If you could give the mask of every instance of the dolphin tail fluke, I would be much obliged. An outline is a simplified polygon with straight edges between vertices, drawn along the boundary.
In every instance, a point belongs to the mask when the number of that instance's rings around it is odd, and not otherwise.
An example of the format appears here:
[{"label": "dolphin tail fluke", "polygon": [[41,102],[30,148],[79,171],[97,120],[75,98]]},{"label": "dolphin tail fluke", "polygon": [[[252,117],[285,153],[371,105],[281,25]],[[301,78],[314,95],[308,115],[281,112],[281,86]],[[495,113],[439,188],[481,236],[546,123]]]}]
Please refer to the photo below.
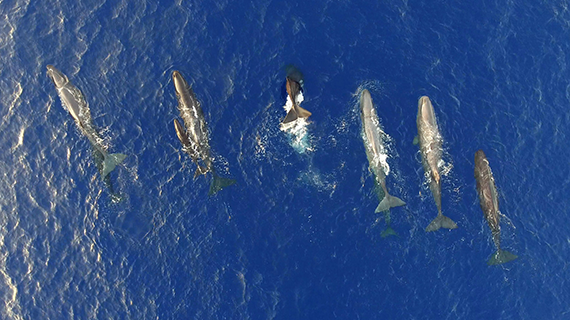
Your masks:
[{"label": "dolphin tail fluke", "polygon": [[395,230],[390,227],[392,226],[387,226],[387,227],[383,232],[382,230],[381,237],[384,238],[390,236],[398,236],[398,234]]},{"label": "dolphin tail fluke", "polygon": [[102,177],[105,178],[110,172],[114,170],[116,166],[122,162],[126,157],[126,154],[115,153],[113,154],[108,154],[104,159],[103,164]]},{"label": "dolphin tail fluke", "polygon": [[499,249],[495,253],[487,263],[489,265],[497,265],[505,263],[514,260],[518,258],[518,256],[507,251]]},{"label": "dolphin tail fluke", "polygon": [[198,165],[198,166],[196,170],[194,175],[194,179],[195,179],[201,175],[205,175],[208,171],[208,169],[206,167]]},{"label": "dolphin tail fluke", "polygon": [[454,221],[448,217],[441,214],[440,214],[425,228],[426,232],[436,231],[437,230],[441,228],[452,229],[454,229],[458,227]]},{"label": "dolphin tail fluke", "polygon": [[383,199],[377,207],[375,211],[377,213],[389,210],[391,208],[405,205],[405,202],[398,198],[399,197],[392,196],[386,193],[384,198]]},{"label": "dolphin tail fluke", "polygon": [[298,118],[297,113],[296,113],[294,108],[291,108],[287,114],[285,118],[282,123],[284,124],[295,121]]},{"label": "dolphin tail fluke", "polygon": [[311,112],[299,106],[296,106],[297,112],[298,117],[303,118],[307,118],[311,116],[312,114]]},{"label": "dolphin tail fluke", "polygon": [[219,191],[226,187],[230,186],[236,183],[236,180],[227,178],[223,178],[218,176],[214,174],[214,177],[209,190],[209,195],[211,195],[215,194]]},{"label": "dolphin tail fluke", "polygon": [[305,109],[300,107],[301,106],[294,105],[289,111],[286,116],[282,123],[285,124],[292,122],[298,119],[299,118],[307,118],[312,115],[312,113]]}]

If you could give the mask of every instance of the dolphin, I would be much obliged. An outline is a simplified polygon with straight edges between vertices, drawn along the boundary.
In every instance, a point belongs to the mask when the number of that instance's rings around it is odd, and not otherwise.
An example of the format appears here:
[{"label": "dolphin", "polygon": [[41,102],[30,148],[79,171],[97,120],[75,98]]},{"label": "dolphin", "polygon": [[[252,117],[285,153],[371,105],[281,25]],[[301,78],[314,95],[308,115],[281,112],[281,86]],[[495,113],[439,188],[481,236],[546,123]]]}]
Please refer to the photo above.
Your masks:
[{"label": "dolphin", "polygon": [[[361,94],[360,101],[360,105],[362,128],[362,135],[367,156],[369,163],[369,169],[374,173],[376,185],[380,187],[383,192],[383,198],[380,202],[375,211],[376,213],[386,211],[393,207],[402,206],[406,203],[398,198],[389,194],[386,186],[385,179],[389,172],[389,167],[386,162],[387,154],[383,144],[383,139],[384,133],[382,129],[370,94],[368,90],[364,89]],[[389,225],[383,233],[384,236],[396,234]],[[386,220],[389,221],[389,216]]]},{"label": "dolphin", "polygon": [[458,227],[455,222],[442,214],[441,205],[441,184],[438,166],[441,160],[442,152],[442,138],[439,131],[436,118],[432,104],[430,100],[427,96],[422,96],[419,100],[418,105],[417,122],[418,136],[414,139],[414,143],[419,143],[422,160],[422,164],[426,175],[428,176],[430,188],[438,210],[438,216],[424,229],[428,232],[435,231],[441,228],[454,229]]},{"label": "dolphin", "polygon": [[114,192],[110,182],[109,173],[126,158],[126,154],[115,153],[111,154],[107,153],[107,148],[103,143],[103,139],[97,131],[93,124],[92,119],[88,105],[81,91],[70,82],[66,76],[52,65],[47,65],[47,72],[53,82],[62,103],[74,119],[82,134],[87,137],[91,144],[93,149],[94,157],[97,167],[105,183],[109,188],[113,196],[117,196]]},{"label": "dolphin", "polygon": [[287,76],[286,81],[286,88],[288,95],[292,102],[292,107],[288,112],[285,118],[282,122],[282,126],[288,124],[300,118],[307,118],[313,114],[305,109],[300,107],[297,101],[297,97],[301,91],[301,87],[298,81],[293,79],[293,77]]},{"label": "dolphin", "polygon": [[206,173],[211,172],[213,176],[213,180],[209,192],[210,195],[216,193],[223,188],[234,184],[236,181],[232,179],[221,178],[217,175],[213,166],[210,150],[208,130],[204,115],[199,102],[196,98],[193,91],[179,71],[174,71],[172,77],[178,101],[178,107],[184,126],[176,118],[174,121],[175,130],[184,150],[198,167],[194,175],[194,178]]},{"label": "dolphin", "polygon": [[494,179],[489,163],[483,151],[482,150],[478,150],[475,155],[475,165],[474,174],[476,181],[476,186],[480,202],[480,205],[484,215],[492,232],[492,237],[497,249],[495,253],[487,263],[489,265],[495,265],[505,263],[513,260],[517,258],[517,256],[505,250],[502,250],[500,246],[500,227],[499,223],[500,213],[498,203],[498,196]]}]

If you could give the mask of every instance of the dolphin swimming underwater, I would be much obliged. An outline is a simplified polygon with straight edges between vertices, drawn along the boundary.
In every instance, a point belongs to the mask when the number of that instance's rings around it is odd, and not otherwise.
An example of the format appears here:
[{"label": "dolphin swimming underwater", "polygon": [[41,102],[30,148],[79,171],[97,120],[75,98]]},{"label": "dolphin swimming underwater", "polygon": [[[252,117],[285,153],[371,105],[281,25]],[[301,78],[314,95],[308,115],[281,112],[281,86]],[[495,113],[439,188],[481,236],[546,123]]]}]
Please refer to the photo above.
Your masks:
[{"label": "dolphin swimming underwater", "polygon": [[502,250],[500,246],[500,224],[499,226],[500,213],[498,203],[498,196],[494,179],[489,163],[483,151],[482,150],[478,150],[475,155],[475,165],[474,174],[476,181],[476,186],[480,202],[480,205],[484,215],[492,232],[492,237],[497,249],[495,253],[487,263],[489,265],[495,265],[505,263],[513,260],[517,258],[517,256],[505,250]]},{"label": "dolphin swimming underwater", "polygon": [[[384,196],[375,211],[376,213],[386,211],[393,207],[402,206],[406,203],[398,198],[389,194],[386,186],[385,179],[389,172],[389,167],[386,162],[387,154],[383,142],[384,133],[380,125],[379,119],[375,110],[371,96],[368,90],[364,89],[361,94],[360,101],[360,105],[362,128],[362,134],[370,171],[374,173],[376,185],[382,189]],[[383,236],[392,235],[396,235],[395,231],[388,225],[387,229],[383,232]],[[389,221],[389,217],[385,220]]]},{"label": "dolphin swimming underwater", "polygon": [[[213,176],[213,180],[208,194],[213,194],[226,187],[235,184],[236,180],[218,177],[213,166],[210,150],[208,130],[204,115],[199,103],[193,91],[182,76],[179,71],[174,71],[172,76],[178,101],[178,107],[184,126],[175,119],[174,124],[177,135],[183,146],[183,150],[188,153],[192,160],[198,167],[195,173],[194,178],[211,171]],[[199,164],[201,159],[203,165]]]},{"label": "dolphin swimming underwater", "polygon": [[422,163],[425,173],[428,177],[430,188],[438,210],[438,216],[424,229],[428,232],[435,231],[441,228],[454,229],[458,227],[455,222],[442,214],[441,205],[441,179],[438,166],[441,161],[442,153],[442,138],[439,131],[436,118],[433,107],[430,100],[427,96],[422,96],[419,100],[418,104],[417,123],[418,135],[413,143],[419,143],[420,151],[422,159]]},{"label": "dolphin swimming underwater", "polygon": [[114,192],[110,182],[109,173],[126,158],[126,154],[115,153],[111,154],[107,153],[107,148],[103,143],[103,139],[94,127],[88,105],[81,91],[70,82],[66,76],[52,65],[47,65],[47,72],[53,82],[62,103],[74,119],[82,134],[87,137],[91,144],[93,149],[94,157],[97,167],[100,172],[101,176],[105,183],[109,188],[113,196],[117,196]]}]

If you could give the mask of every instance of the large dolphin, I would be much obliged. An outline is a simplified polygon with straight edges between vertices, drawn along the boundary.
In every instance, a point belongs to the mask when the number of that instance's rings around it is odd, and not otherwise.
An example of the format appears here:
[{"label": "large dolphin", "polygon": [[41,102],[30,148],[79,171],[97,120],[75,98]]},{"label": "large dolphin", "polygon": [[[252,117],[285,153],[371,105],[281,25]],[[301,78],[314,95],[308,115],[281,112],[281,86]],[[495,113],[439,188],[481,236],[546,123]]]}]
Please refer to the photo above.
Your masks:
[{"label": "large dolphin", "polygon": [[[405,205],[405,202],[398,198],[389,194],[386,186],[385,179],[389,172],[389,167],[386,161],[388,156],[385,148],[383,144],[383,139],[384,133],[382,129],[369,91],[365,89],[361,92],[360,105],[362,128],[362,135],[369,164],[369,169],[374,173],[376,185],[383,191],[383,198],[375,210],[376,213],[386,211],[393,207]],[[396,234],[388,224],[387,229],[383,232],[383,236],[392,235]],[[389,217],[385,220],[389,221]]]},{"label": "large dolphin", "polygon": [[292,102],[292,107],[288,112],[285,118],[282,122],[282,125],[286,125],[300,118],[307,118],[313,114],[305,109],[300,107],[298,102],[297,97],[301,91],[300,81],[295,79],[291,76],[287,76],[286,81],[286,88],[288,95]]},{"label": "large dolphin", "polygon": [[495,253],[487,263],[489,265],[495,265],[505,263],[513,260],[517,258],[517,256],[505,250],[502,250],[500,246],[500,227],[499,223],[500,213],[498,203],[498,196],[495,183],[489,163],[483,151],[482,150],[478,150],[475,155],[475,166],[474,173],[476,181],[476,185],[482,211],[492,232],[492,237],[497,249]]},{"label": "large dolphin", "polygon": [[213,176],[213,180],[208,194],[213,194],[226,187],[235,183],[236,181],[232,179],[221,178],[217,175],[213,166],[210,150],[208,130],[204,115],[199,103],[193,91],[187,83],[179,71],[174,71],[172,76],[178,101],[178,107],[184,126],[175,119],[174,122],[176,133],[183,146],[184,151],[187,152],[193,161],[198,167],[195,173],[194,178],[211,171]]},{"label": "large dolphin", "polygon": [[47,72],[54,84],[62,103],[66,108],[74,119],[82,134],[86,136],[92,145],[94,158],[98,169],[105,183],[109,188],[114,197],[119,196],[114,193],[110,180],[109,173],[126,158],[126,154],[115,153],[111,154],[107,153],[107,148],[103,143],[103,139],[97,131],[93,124],[89,108],[87,103],[81,91],[70,82],[66,76],[52,65],[47,65]]},{"label": "large dolphin", "polygon": [[442,214],[441,205],[441,184],[438,166],[441,160],[442,152],[442,138],[439,131],[436,118],[432,104],[430,100],[427,96],[422,96],[419,100],[418,104],[417,123],[418,134],[417,138],[414,142],[419,144],[423,166],[425,173],[428,177],[430,188],[438,210],[438,216],[427,226],[426,231],[435,231],[441,228],[453,229],[457,228],[456,223]]}]

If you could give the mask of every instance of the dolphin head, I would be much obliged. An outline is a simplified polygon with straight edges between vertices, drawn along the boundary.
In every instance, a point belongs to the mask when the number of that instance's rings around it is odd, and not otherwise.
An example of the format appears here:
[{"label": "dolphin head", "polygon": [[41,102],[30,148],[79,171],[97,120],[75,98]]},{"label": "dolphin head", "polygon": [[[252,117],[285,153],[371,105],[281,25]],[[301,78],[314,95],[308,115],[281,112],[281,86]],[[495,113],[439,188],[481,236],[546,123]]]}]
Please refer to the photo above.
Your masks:
[{"label": "dolphin head", "polygon": [[188,87],[187,83],[179,71],[173,71],[172,76],[172,77],[177,95],[184,91]]},{"label": "dolphin head", "polygon": [[285,67],[286,75],[287,73],[287,78],[289,78],[294,81],[302,85],[303,83],[303,79],[304,77],[302,73],[298,68],[293,65],[289,65]]},{"label": "dolphin head", "polygon": [[58,70],[52,65],[47,65],[47,70],[48,74],[52,80],[56,88],[58,89],[62,87],[66,84],[68,83],[68,78],[62,73]]},{"label": "dolphin head", "polygon": [[372,105],[372,99],[370,94],[368,90],[364,89],[361,94],[360,99],[360,109],[362,116],[366,117],[371,116],[373,106]]},{"label": "dolphin head", "polygon": [[485,154],[482,150],[478,150],[475,155],[475,164],[482,163],[483,161],[487,161]]},{"label": "dolphin head", "polygon": [[423,96],[419,99],[418,106],[418,119],[420,119],[424,122],[428,123],[432,125],[435,125],[436,123],[434,111],[432,104],[430,100],[427,96]]}]

